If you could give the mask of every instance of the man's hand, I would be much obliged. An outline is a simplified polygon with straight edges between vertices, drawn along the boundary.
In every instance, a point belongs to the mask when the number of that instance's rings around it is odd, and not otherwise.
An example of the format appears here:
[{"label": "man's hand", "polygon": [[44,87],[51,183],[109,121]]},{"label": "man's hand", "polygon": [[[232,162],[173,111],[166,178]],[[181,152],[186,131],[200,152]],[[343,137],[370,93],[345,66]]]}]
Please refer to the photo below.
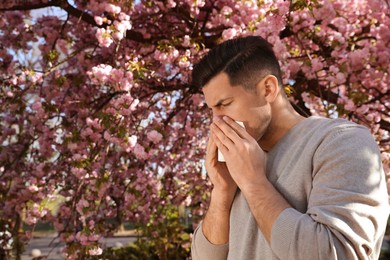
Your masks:
[{"label": "man's hand", "polygon": [[211,201],[209,207],[202,225],[205,237],[213,244],[223,244],[227,243],[229,239],[230,211],[237,188],[236,184],[229,173],[225,163],[218,162],[217,157],[217,147],[212,136],[211,136],[208,144],[205,165],[209,177],[214,186],[211,195]]},{"label": "man's hand", "polygon": [[230,207],[237,189],[237,186],[230,174],[225,163],[219,162],[217,159],[217,147],[214,140],[213,136],[210,136],[209,142],[207,148],[207,152],[206,156],[205,165],[209,178],[213,185],[213,192],[220,197],[220,199],[224,198],[227,204],[226,206],[230,211]]},{"label": "man's hand", "polygon": [[255,139],[247,133],[245,129],[238,124],[233,120],[225,116],[223,119],[216,119],[212,126],[212,136],[216,144],[226,159],[226,165],[230,174],[241,190],[245,190],[248,187],[260,181],[264,181],[265,177],[265,153],[260,147]]},{"label": "man's hand", "polygon": [[223,119],[216,119],[212,125],[212,135],[217,146],[225,157],[227,168],[232,178],[238,186],[246,199],[253,215],[256,220],[258,226],[267,240],[270,241],[271,238],[272,226],[279,214],[285,209],[291,207],[283,197],[266,178],[265,169],[266,165],[265,158],[265,153],[258,144],[256,140],[251,136],[239,125],[231,119],[225,116]]}]

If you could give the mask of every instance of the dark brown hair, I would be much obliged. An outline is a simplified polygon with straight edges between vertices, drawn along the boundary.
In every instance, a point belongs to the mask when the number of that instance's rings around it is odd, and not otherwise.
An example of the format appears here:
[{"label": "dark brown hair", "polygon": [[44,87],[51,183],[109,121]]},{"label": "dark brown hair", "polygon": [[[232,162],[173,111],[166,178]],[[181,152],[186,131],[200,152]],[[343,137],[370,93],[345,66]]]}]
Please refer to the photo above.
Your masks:
[{"label": "dark brown hair", "polygon": [[193,69],[192,78],[192,86],[198,90],[202,89],[211,79],[221,72],[225,72],[229,76],[230,84],[233,86],[241,85],[248,90],[253,90],[258,82],[268,75],[274,75],[278,80],[280,86],[282,86],[281,71],[278,61],[272,49],[272,45],[260,36],[246,36],[248,37],[237,38],[226,41],[218,45],[210,51],[200,61]]}]

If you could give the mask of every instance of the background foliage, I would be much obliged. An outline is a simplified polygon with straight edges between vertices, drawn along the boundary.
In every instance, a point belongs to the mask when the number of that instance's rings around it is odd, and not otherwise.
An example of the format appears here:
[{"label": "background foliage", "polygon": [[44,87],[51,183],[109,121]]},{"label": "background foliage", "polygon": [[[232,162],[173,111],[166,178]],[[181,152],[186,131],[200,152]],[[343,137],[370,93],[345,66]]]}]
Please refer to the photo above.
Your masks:
[{"label": "background foliage", "polygon": [[[202,169],[202,161],[208,133],[209,114],[200,92],[189,85],[192,66],[211,48],[222,41],[242,35],[261,35],[271,42],[282,66],[285,87],[296,110],[305,116],[316,115],[346,118],[369,127],[379,144],[386,173],[389,173],[389,106],[390,15],[388,0],[258,0],[215,0],[145,1],[113,0],[109,1],[61,0],[14,0],[1,2],[0,7],[0,231],[1,254],[7,254],[5,248],[12,248],[15,255],[20,255],[24,243],[31,238],[31,231],[21,231],[22,221],[33,229],[39,221],[50,222],[66,245],[64,252],[69,259],[104,254],[121,254],[112,250],[101,251],[100,242],[102,237],[112,235],[123,222],[135,223],[148,239],[127,250],[149,252],[144,247],[157,248],[155,258],[171,259],[175,252],[181,257],[189,254],[190,230],[180,220],[179,208],[184,206],[191,212],[195,226],[203,214],[210,186]],[[57,209],[49,204],[60,201]]]}]

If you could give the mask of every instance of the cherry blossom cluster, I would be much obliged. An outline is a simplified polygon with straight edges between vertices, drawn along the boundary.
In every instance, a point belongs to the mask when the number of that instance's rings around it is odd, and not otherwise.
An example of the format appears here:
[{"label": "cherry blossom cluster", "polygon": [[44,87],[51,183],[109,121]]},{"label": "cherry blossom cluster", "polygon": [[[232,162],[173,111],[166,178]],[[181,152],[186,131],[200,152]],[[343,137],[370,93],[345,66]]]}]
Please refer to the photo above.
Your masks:
[{"label": "cherry blossom cluster", "polygon": [[[34,0],[23,5],[8,3],[0,4],[0,135],[0,222],[0,243],[7,247],[16,236],[25,241],[31,238],[31,231],[38,222],[48,222],[52,224],[65,244],[64,253],[68,259],[80,259],[86,255],[102,255],[101,239],[117,231],[121,224],[127,222],[136,223],[140,228],[147,223],[153,240],[164,234],[160,228],[167,218],[161,213],[183,205],[192,211],[193,226],[197,225],[203,214],[211,186],[204,171],[203,164],[210,121],[210,113],[199,90],[191,88],[191,74],[193,66],[210,49],[221,41],[247,35],[260,35],[271,43],[282,67],[284,86],[296,110],[305,116],[316,115],[346,118],[367,126],[378,141],[386,174],[390,171],[389,107],[390,7],[383,0],[318,0],[312,1],[256,0],[236,1],[227,0],[205,1],[182,0],[178,1],[78,1],[63,1],[62,6],[48,9],[58,1],[44,1]],[[22,222],[30,226],[22,235],[15,231]],[[42,7],[39,15],[32,9]],[[48,10],[44,16],[41,10]]]}]

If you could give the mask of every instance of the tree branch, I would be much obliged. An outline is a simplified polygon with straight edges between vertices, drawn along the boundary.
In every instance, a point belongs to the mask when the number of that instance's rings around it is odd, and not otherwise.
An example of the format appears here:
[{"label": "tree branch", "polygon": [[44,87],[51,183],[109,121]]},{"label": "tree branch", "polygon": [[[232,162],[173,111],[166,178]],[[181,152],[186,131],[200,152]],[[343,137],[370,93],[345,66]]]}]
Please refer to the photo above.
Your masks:
[{"label": "tree branch", "polygon": [[93,26],[98,26],[98,25],[95,21],[93,16],[78,9],[69,4],[67,0],[55,0],[52,2],[55,2],[55,6],[59,7],[65,11],[69,14],[82,20]]},{"label": "tree branch", "polygon": [[389,132],[390,132],[390,122],[386,121],[382,119],[381,119],[380,123],[379,121],[380,128]]},{"label": "tree branch", "polygon": [[[28,4],[24,1],[20,0],[20,4],[13,5],[5,8],[5,4],[0,4],[0,11],[25,11],[38,9],[50,7],[58,7],[66,11],[69,15],[77,18],[93,26],[103,28],[108,26],[107,22],[99,26],[95,21],[93,16],[74,7],[66,0],[53,0],[46,3],[35,3]],[[146,42],[142,34],[133,30],[128,30],[126,33],[126,38],[138,42]]]},{"label": "tree branch", "polygon": [[[1,3],[0,6],[0,11],[25,11],[38,9],[55,6],[55,2],[59,2],[61,0],[54,0],[44,3],[45,2],[39,3],[33,3],[29,4],[25,3],[28,1],[24,1],[20,0],[21,1],[13,1],[17,4],[13,5],[9,3]],[[10,7],[5,7],[5,6],[9,6]]]}]

